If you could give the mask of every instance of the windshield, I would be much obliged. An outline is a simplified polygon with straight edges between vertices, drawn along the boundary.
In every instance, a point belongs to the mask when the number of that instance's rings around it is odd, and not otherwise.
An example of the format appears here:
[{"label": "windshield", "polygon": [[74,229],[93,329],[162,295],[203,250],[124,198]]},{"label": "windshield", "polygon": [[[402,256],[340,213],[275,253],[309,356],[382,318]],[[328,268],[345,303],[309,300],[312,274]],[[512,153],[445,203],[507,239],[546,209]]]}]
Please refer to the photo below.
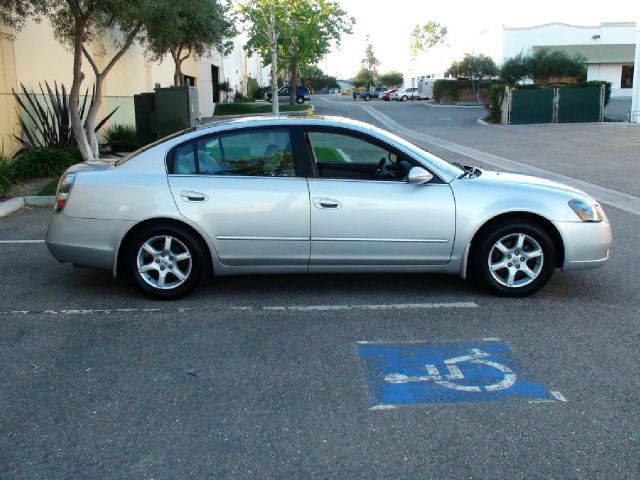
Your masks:
[{"label": "windshield", "polygon": [[166,141],[170,140],[186,133],[194,132],[197,128],[189,128],[174,133],[164,137],[156,141],[146,145],[132,152],[123,158],[114,163],[116,167],[121,165],[125,163],[129,160],[138,155]]}]

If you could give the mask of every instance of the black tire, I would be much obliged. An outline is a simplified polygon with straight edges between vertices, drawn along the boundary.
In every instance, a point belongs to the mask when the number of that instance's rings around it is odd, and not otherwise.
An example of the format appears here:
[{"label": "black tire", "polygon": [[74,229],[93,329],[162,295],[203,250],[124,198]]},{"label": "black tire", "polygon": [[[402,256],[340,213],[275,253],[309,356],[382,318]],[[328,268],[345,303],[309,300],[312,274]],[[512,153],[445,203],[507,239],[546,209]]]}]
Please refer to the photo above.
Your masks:
[{"label": "black tire", "polygon": [[402,102],[406,102],[408,98],[406,95],[403,95],[401,100]]},{"label": "black tire", "polygon": [[[472,248],[469,275],[482,286],[497,295],[512,297],[522,297],[530,295],[538,291],[550,280],[556,265],[556,253],[554,243],[547,231],[538,224],[527,220],[513,221],[513,220],[494,225],[485,231],[476,239]],[[541,256],[529,257],[539,250],[543,252]],[[518,241],[523,238],[522,248],[518,248]]]},{"label": "black tire", "polygon": [[369,96],[365,96],[364,99],[364,101],[368,101],[372,98]]},{"label": "black tire", "polygon": [[[134,233],[127,243],[125,261],[128,274],[137,287],[145,294],[153,298],[170,300],[180,298],[190,293],[203,281],[209,269],[209,260],[203,240],[184,227],[168,223],[150,225]],[[158,255],[154,256],[147,250],[142,250],[145,243],[154,248]],[[159,288],[161,268],[166,281],[165,288]],[[163,251],[167,236],[172,238],[169,251]],[[139,264],[145,267],[154,267],[145,273],[140,271]],[[191,257],[179,260],[187,251]],[[179,278],[178,273],[186,278]]]},{"label": "black tire", "polygon": [[297,97],[296,99],[296,103],[299,104],[303,104],[305,101],[304,97]]}]

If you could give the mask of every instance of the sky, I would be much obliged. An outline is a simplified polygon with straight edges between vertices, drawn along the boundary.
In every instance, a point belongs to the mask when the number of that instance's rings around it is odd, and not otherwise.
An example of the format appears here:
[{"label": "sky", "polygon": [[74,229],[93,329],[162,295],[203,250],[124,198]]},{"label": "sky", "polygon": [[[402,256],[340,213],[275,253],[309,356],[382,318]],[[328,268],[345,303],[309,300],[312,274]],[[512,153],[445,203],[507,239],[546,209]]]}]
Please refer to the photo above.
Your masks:
[{"label": "sky", "polygon": [[[580,25],[598,25],[602,22],[640,21],[640,0],[621,0],[605,3],[594,0],[542,0],[517,2],[465,0],[402,0],[381,2],[373,0],[336,0],[356,21],[352,34],[344,36],[341,46],[335,46],[332,52],[318,65],[323,71],[340,79],[352,78],[359,69],[366,45],[366,35],[369,35],[376,56],[381,63],[377,70],[381,73],[396,69],[406,75],[413,72],[418,75],[444,72],[452,60],[459,58],[465,53],[487,53],[499,64],[502,59],[502,26],[529,26],[558,22]],[[432,50],[429,56],[422,54],[411,63],[409,51],[409,34],[416,24],[423,24],[430,20],[434,20],[448,29],[447,44]]]}]

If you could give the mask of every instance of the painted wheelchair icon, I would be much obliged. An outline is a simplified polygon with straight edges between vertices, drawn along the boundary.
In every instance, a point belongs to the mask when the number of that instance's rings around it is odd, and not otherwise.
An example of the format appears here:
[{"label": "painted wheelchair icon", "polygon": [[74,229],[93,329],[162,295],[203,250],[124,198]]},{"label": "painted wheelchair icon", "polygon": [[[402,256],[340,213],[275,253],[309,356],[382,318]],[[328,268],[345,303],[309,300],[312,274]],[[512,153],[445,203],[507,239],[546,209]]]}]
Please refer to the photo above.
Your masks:
[{"label": "painted wheelchair icon", "polygon": [[[389,374],[384,377],[385,382],[396,384],[414,382],[433,382],[437,385],[460,391],[469,392],[479,392],[483,390],[489,392],[493,392],[506,389],[512,386],[516,383],[517,377],[510,368],[502,364],[486,359],[490,354],[483,351],[478,348],[472,348],[470,354],[447,359],[444,360],[444,365],[448,372],[445,376],[442,375],[436,365],[428,364],[424,366],[427,374],[422,376],[410,376],[398,373]],[[504,377],[502,381],[488,385],[480,386],[454,382],[460,380],[464,380],[464,375],[458,364],[469,362],[473,364],[491,367],[503,373]]]},{"label": "painted wheelchair icon", "polygon": [[402,404],[469,402],[497,402],[522,398],[532,401],[553,401],[558,399],[533,377],[520,363],[505,342],[489,341],[466,343],[395,343],[358,341],[358,352],[369,389],[372,409],[387,408]]}]

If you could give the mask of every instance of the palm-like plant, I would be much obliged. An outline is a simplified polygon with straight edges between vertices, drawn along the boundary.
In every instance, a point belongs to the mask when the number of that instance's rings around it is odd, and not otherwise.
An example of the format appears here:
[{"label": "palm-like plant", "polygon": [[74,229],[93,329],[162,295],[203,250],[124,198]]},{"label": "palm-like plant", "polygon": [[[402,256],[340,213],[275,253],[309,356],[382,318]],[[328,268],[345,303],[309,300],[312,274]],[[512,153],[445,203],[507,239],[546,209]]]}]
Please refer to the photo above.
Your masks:
[{"label": "palm-like plant", "polygon": [[[55,81],[53,90],[45,80],[46,94],[41,82],[39,86],[42,98],[38,99],[38,92],[28,92],[24,85],[20,84],[23,93],[22,97],[12,89],[13,94],[20,108],[21,114],[19,120],[22,132],[20,136],[13,135],[15,139],[25,148],[46,147],[64,149],[75,147],[76,141],[71,126],[69,100],[69,95],[63,83],[58,89],[58,85]],[[85,112],[89,95],[89,89],[87,88],[80,110],[80,116],[85,122]],[[118,106],[96,125],[95,129],[96,133],[114,114],[118,110]],[[94,91],[92,91],[89,109],[93,103]]]}]

